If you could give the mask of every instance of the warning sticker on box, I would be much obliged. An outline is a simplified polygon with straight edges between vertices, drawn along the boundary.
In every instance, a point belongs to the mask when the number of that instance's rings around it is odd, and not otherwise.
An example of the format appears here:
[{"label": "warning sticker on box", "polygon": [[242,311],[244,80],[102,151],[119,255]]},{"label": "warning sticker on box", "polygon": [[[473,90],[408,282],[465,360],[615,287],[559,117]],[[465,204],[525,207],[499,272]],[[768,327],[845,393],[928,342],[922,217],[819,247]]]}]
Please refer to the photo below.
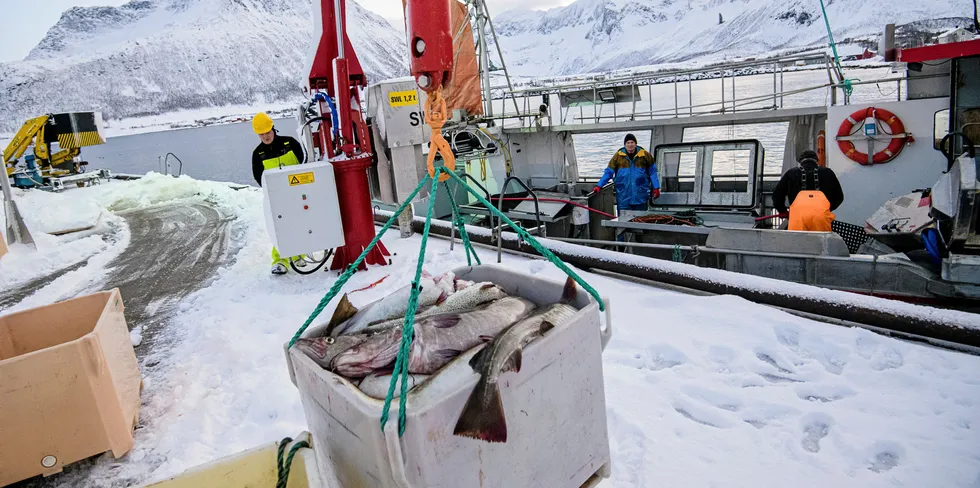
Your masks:
[{"label": "warning sticker on box", "polygon": [[289,182],[290,186],[294,186],[312,183],[314,182],[314,174],[311,172],[304,173],[300,173],[287,175],[289,176]]},{"label": "warning sticker on box", "polygon": [[406,90],[408,91],[392,92],[389,93],[389,102],[390,106],[395,107],[414,105],[418,103],[418,98],[416,90]]}]

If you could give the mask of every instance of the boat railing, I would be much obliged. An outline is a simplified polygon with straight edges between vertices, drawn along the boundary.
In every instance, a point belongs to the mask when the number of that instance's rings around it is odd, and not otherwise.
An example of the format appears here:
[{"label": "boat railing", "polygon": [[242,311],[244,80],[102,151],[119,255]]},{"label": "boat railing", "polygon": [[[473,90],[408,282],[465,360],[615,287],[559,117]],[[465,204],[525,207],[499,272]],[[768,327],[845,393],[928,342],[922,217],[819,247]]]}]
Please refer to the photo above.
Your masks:
[{"label": "boat railing", "polygon": [[[627,121],[735,112],[741,110],[767,110],[783,108],[786,97],[818,89],[828,90],[834,83],[831,58],[827,54],[820,52],[757,60],[711,65],[695,69],[682,69],[637,73],[620,77],[596,75],[596,79],[582,82],[557,83],[504,90],[494,90],[495,116],[503,127],[516,122],[522,127],[531,127],[547,119],[549,124],[565,124]],[[785,74],[797,69],[826,70],[828,83],[789,90],[785,89]],[[742,75],[772,74],[772,88],[760,94],[756,88],[739,93],[737,79]],[[717,95],[708,101],[695,103],[694,84],[706,80],[718,80]],[[704,98],[704,93],[698,93],[696,98]],[[686,92],[686,105],[683,99]]]},{"label": "boat railing", "polygon": [[[499,125],[506,128],[565,125],[637,121],[789,108],[799,105],[799,100],[786,100],[808,93],[822,91],[827,95],[817,105],[834,105],[850,103],[843,84],[835,75],[832,58],[823,51],[781,57],[705,66],[701,68],[635,73],[625,76],[594,75],[594,79],[564,83],[559,80],[534,80],[532,86],[492,90],[495,116],[486,118],[499,120]],[[851,88],[877,84],[878,91],[894,82],[895,88],[887,93],[902,101],[905,75],[888,78],[850,82]],[[814,82],[801,86],[799,76],[787,81],[787,74],[802,71],[826,71],[828,77],[824,83]],[[772,84],[761,90],[758,76],[772,74]],[[749,75],[757,77],[747,87],[744,77]],[[718,83],[712,87],[705,83],[710,80]]]}]

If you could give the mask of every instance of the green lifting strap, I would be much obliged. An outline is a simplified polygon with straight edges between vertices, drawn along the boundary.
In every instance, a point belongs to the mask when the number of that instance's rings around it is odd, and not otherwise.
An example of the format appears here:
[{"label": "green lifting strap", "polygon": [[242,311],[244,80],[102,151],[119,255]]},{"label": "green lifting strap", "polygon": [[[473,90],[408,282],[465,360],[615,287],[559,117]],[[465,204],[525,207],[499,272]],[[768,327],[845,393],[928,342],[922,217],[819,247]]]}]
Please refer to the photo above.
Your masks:
[{"label": "green lifting strap", "polygon": [[479,266],[482,263],[471,243],[467,232],[465,228],[465,222],[462,216],[457,203],[453,194],[449,191],[448,180],[443,184],[452,207],[453,217],[453,224],[458,230],[465,249],[467,260],[467,265],[472,267],[474,259]]},{"label": "green lifting strap", "polygon": [[[397,382],[401,377],[401,387],[399,407],[399,438],[404,434],[406,418],[406,405],[408,378],[408,361],[414,336],[414,318],[418,305],[418,298],[421,291],[420,280],[431,225],[432,213],[438,190],[438,179],[441,173],[445,173],[462,185],[493,213],[509,225],[521,238],[532,246],[543,256],[573,279],[595,298],[601,311],[605,311],[605,306],[597,290],[587,283],[556,256],[522,228],[518,226],[467,185],[455,172],[448,171],[443,167],[439,167],[433,177],[426,176],[420,184],[395,212],[357,259],[337,280],[290,342],[288,347],[292,347],[322,310],[336,295],[371,250],[430,179],[432,180],[431,191],[416,269],[404,322],[399,352],[395,362],[394,369],[385,400],[380,425],[383,432],[389,417],[390,407]],[[475,255],[453,197],[448,195],[454,207],[454,215],[466,248]]]},{"label": "green lifting strap", "polygon": [[306,321],[295,334],[290,341],[288,347],[291,348],[326,306],[337,294],[342,287],[350,278],[358,267],[381,238],[388,229],[396,222],[398,215],[400,215],[428,181],[430,177],[426,176],[395,212],[360,255],[337,280],[328,292],[320,301],[317,306]]},{"label": "green lifting strap", "polygon": [[853,81],[860,81],[858,80],[851,80],[844,77],[843,70],[838,53],[836,45],[823,0],[820,0],[820,4],[828,33],[829,43],[833,53],[835,63],[835,67],[839,78],[842,80],[843,88],[846,97],[849,97],[853,91]]}]

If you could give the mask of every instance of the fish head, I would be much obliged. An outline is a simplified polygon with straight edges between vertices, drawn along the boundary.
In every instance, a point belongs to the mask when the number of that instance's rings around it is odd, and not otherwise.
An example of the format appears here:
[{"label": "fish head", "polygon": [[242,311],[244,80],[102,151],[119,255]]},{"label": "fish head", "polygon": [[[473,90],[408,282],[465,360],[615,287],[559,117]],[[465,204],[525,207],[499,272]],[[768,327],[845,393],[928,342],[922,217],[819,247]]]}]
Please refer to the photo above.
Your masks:
[{"label": "fish head", "polygon": [[461,296],[455,299],[464,308],[479,307],[503,298],[508,295],[500,286],[490,282],[483,282],[471,285],[457,293]]},{"label": "fish head", "polygon": [[309,356],[322,367],[328,368],[334,358],[345,351],[367,340],[369,336],[365,334],[352,334],[335,337],[319,337],[312,339],[299,339],[296,343],[297,348]]},{"label": "fish head", "polygon": [[484,283],[480,285],[480,292],[481,300],[486,301],[492,301],[504,298],[508,295],[501,286],[491,283]]},{"label": "fish head", "polygon": [[397,347],[400,343],[402,332],[400,327],[394,327],[386,330],[360,333],[352,335],[364,337],[360,341],[338,352],[331,358],[328,369],[343,375],[351,377],[366,375],[379,368],[385,366],[389,355],[393,360],[392,349],[397,355]]}]

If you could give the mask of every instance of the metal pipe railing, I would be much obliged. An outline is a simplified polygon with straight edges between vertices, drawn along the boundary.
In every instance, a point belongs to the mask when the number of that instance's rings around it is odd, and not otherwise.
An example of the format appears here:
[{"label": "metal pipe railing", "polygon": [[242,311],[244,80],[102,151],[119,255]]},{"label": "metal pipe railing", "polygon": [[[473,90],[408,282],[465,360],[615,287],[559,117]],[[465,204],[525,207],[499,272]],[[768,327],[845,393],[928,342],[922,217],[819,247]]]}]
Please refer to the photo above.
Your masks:
[{"label": "metal pipe railing", "polygon": [[[564,84],[556,84],[550,87],[531,87],[505,91],[504,95],[520,95],[554,93],[560,88],[566,90],[570,88],[590,88],[594,86],[610,87],[619,86],[630,83],[639,84],[672,78],[671,80],[653,84],[676,83],[679,76],[700,74],[707,75],[704,79],[710,79],[720,77],[727,71],[732,71],[734,76],[739,74],[735,70],[767,66],[775,62],[780,64],[791,63],[798,61],[806,61],[821,60],[828,64],[831,58],[822,53],[781,58],[742,62],[695,68],[660,71],[635,75],[628,77]],[[756,74],[765,74],[765,70]]]},{"label": "metal pipe railing", "polygon": [[[511,176],[506,178],[501,188],[500,197],[498,200],[498,215],[503,213],[503,204],[507,189],[511,181],[515,181],[528,192],[529,196],[533,198],[535,209],[536,227],[540,229],[541,225],[539,203],[538,198],[533,190],[526,184],[516,176]],[[501,263],[502,251],[502,228],[503,222],[499,216],[497,219],[498,224],[497,237],[498,263]]]}]

